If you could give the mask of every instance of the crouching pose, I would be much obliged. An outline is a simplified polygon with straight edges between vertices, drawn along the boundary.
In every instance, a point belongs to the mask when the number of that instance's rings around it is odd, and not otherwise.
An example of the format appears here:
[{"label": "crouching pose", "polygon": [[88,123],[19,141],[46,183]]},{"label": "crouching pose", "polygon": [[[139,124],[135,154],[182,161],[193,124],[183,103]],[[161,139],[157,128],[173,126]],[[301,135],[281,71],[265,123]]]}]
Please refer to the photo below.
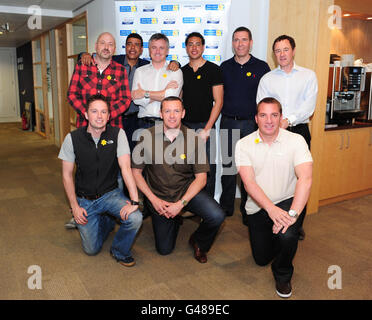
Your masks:
[{"label": "crouching pose", "polygon": [[276,99],[268,97],[260,101],[257,107],[256,121],[258,125],[258,130],[238,141],[235,152],[237,168],[249,197],[245,206],[253,256],[257,264],[266,265],[272,261],[271,266],[276,283],[276,292],[280,297],[287,298],[292,295],[291,280],[294,268],[292,264],[297,248],[301,223],[304,216],[303,211],[309,196],[312,182],[312,158],[305,140],[302,136],[280,128],[280,122],[282,118],[282,111],[280,103]]},{"label": "crouching pose", "polygon": [[[63,184],[82,240],[82,246],[85,253],[89,255],[95,255],[101,250],[103,243],[114,228],[117,220],[120,226],[115,235],[110,251],[112,256],[121,264],[128,267],[134,265],[135,261],[131,253],[131,248],[136,235],[142,223],[142,215],[138,208],[138,195],[137,190],[130,166],[130,154],[128,142],[124,131],[117,127],[113,127],[108,124],[110,113],[107,99],[101,95],[95,95],[88,98],[85,115],[89,125],[77,129],[67,135],[60,150],[59,157],[62,161]],[[117,180],[119,169],[120,169],[130,196],[129,200],[118,187]],[[76,163],[75,184],[73,177],[73,171]]]},{"label": "crouching pose", "polygon": [[152,222],[155,239],[155,245],[158,252],[163,255],[169,254],[173,251],[182,219],[180,215],[184,209],[202,218],[199,226],[189,239],[189,243],[193,250],[195,259],[201,263],[207,263],[207,253],[211,247],[225,216],[224,212],[217,202],[204,190],[206,184],[209,167],[204,144],[194,131],[182,125],[181,121],[186,113],[180,98],[172,96],[164,99],[161,104],[160,115],[163,121],[150,128],[141,132],[145,139],[139,141],[133,152],[132,161],[132,171],[138,187],[145,194],[145,204],[152,215]]}]

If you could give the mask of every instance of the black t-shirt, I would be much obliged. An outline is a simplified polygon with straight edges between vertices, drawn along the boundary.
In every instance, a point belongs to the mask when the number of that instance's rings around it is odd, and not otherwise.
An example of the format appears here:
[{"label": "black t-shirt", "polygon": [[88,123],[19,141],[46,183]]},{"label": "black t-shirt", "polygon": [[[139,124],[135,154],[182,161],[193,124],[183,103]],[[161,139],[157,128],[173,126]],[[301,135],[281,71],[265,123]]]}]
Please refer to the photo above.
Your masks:
[{"label": "black t-shirt", "polygon": [[223,76],[220,67],[212,62],[206,61],[195,73],[192,67],[188,64],[183,67],[182,68],[184,82],[183,87],[183,100],[186,112],[184,120],[192,122],[205,122],[209,120],[210,114],[213,107],[213,86],[223,84]]}]

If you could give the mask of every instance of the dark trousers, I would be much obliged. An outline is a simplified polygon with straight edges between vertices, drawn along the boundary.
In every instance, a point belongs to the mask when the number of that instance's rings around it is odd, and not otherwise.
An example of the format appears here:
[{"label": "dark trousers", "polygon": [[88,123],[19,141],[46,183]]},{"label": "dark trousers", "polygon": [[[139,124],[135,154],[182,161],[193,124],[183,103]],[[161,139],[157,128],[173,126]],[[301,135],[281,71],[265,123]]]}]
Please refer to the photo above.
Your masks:
[{"label": "dark trousers", "polygon": [[304,124],[300,124],[292,127],[288,127],[287,130],[292,132],[295,133],[299,134],[304,137],[310,151],[311,137],[308,125],[307,123]]},{"label": "dark trousers", "polygon": [[[296,126],[286,128],[290,131],[294,133],[301,134],[299,135],[303,136],[308,146],[308,147],[310,151],[311,141],[311,137],[308,125],[307,123],[303,124],[300,124]],[[303,216],[301,226],[302,228],[303,223],[306,213],[306,205],[303,211]]]},{"label": "dark trousers", "polygon": [[[237,178],[236,169],[234,174],[232,174],[232,166],[234,166],[233,162],[230,160],[235,158],[235,146],[236,142],[233,138],[233,130],[239,130],[238,140],[246,136],[256,130],[256,124],[254,120],[237,120],[223,115],[221,119],[220,127],[222,163],[223,170],[221,179],[222,191],[220,199],[220,204],[228,216],[231,216],[234,211],[234,206],[236,191]],[[242,182],[241,187],[241,200],[240,209],[243,219],[246,215],[245,209],[245,205],[247,198],[247,194]]]},{"label": "dark trousers", "polygon": [[[224,212],[215,200],[204,190],[202,190],[191,200],[190,200],[185,209],[202,218],[198,228],[193,234],[193,236],[200,249],[205,252],[208,252],[211,247],[220,227],[224,220],[225,216]],[[155,239],[155,246],[159,254],[164,255],[170,254],[173,250],[176,244],[176,241],[180,226],[182,222],[182,217],[178,216],[172,219],[165,218],[164,216],[160,216],[152,206],[150,202],[146,199],[146,205],[152,213],[152,222]]]},{"label": "dark trousers", "polygon": [[131,152],[132,152],[136,144],[136,141],[133,141],[133,133],[139,128],[137,114],[138,116],[138,112],[127,115],[124,115],[123,118],[123,124],[124,130],[126,134]]},{"label": "dark trousers", "polygon": [[155,125],[156,123],[156,121],[162,121],[161,118],[149,117],[144,117],[142,118],[138,118],[138,127],[141,129],[147,129]]},{"label": "dark trousers", "polygon": [[[300,226],[304,217],[302,212],[295,224],[289,227],[284,234],[281,231],[277,234],[273,234],[272,229],[273,223],[268,214],[264,209],[262,209],[253,215],[247,215],[247,219],[251,246],[253,258],[258,265],[262,266],[266,265],[272,261],[271,268],[276,281],[285,282],[289,282],[292,277],[294,268],[292,262],[297,250],[299,231]],[[290,198],[279,203],[276,205],[286,211],[289,210],[294,198]]]},{"label": "dark trousers", "polygon": [[[215,127],[213,127],[209,138],[206,143],[206,151],[209,163],[210,169],[207,175],[207,183],[205,188],[209,195],[214,198],[215,192],[216,167],[216,142]],[[184,125],[196,131],[200,129],[204,129],[207,122],[193,122],[183,121]],[[212,141],[212,146],[210,145]]]}]

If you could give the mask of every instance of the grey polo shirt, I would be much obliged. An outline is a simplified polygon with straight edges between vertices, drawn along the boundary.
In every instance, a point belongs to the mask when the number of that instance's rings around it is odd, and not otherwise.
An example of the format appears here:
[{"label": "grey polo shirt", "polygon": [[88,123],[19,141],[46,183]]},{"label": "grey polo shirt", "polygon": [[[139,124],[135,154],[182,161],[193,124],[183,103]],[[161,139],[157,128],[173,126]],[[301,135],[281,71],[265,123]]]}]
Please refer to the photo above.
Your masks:
[{"label": "grey polo shirt", "polygon": [[[58,157],[60,159],[69,162],[75,162],[75,155],[72,140],[71,135],[72,134],[68,133],[65,138],[61,147]],[[117,156],[118,158],[123,155],[126,154],[130,154],[130,151],[128,141],[125,133],[123,129],[120,129],[119,132],[118,136],[117,149]],[[98,143],[100,138],[96,138],[96,139],[92,137],[97,147],[97,143]]]}]

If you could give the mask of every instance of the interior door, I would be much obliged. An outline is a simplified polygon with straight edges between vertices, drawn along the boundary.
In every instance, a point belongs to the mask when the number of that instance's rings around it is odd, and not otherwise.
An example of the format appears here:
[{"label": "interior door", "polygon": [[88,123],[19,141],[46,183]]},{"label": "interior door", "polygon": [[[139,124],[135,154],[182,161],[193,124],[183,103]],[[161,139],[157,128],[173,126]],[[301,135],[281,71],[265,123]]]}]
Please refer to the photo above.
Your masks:
[{"label": "interior door", "polygon": [[17,97],[16,92],[17,90],[15,80],[15,52],[10,49],[0,49],[0,122],[10,122],[19,121],[19,115],[17,109]]},{"label": "interior door", "polygon": [[64,26],[56,30],[56,46],[57,62],[58,96],[59,107],[60,131],[60,140],[61,144],[65,137],[70,131],[70,106],[67,100],[67,93],[69,82],[68,76],[67,61],[67,47],[66,24]]}]

